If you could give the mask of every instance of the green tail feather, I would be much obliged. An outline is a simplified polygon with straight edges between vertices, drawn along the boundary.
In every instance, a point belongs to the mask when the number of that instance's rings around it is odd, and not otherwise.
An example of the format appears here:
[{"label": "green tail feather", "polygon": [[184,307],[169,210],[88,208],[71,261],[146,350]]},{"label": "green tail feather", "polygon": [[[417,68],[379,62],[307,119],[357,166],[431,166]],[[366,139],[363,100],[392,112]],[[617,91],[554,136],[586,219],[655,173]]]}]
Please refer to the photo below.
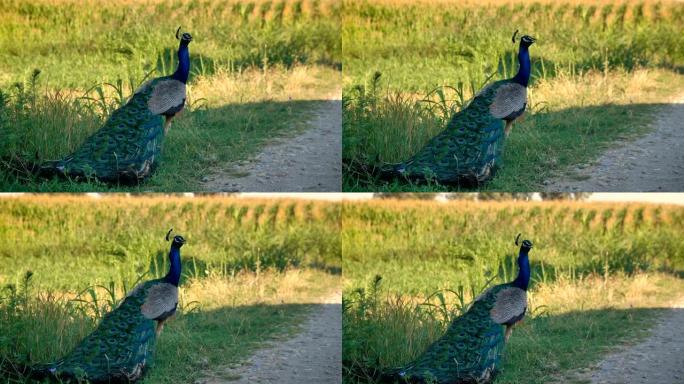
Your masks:
[{"label": "green tail feather", "polygon": [[72,154],[61,160],[47,162],[41,165],[39,172],[40,176],[49,177],[56,175],[76,179],[94,178],[104,182],[115,183],[137,183],[149,176],[154,168],[160,154],[164,134],[162,116],[152,114],[146,106],[154,87],[150,86],[132,97],[129,102],[114,112],[101,129],[91,136]]},{"label": "green tail feather", "polygon": [[504,121],[491,115],[489,108],[494,99],[497,89],[508,80],[491,84],[465,108],[453,116],[446,129],[429,141],[421,150],[408,160],[399,164],[386,165],[380,172],[382,179],[401,177],[416,181],[433,180],[446,185],[476,185],[489,181],[501,164],[501,157],[504,140]]},{"label": "green tail feather", "polygon": [[504,327],[492,321],[489,313],[495,303],[496,293],[507,285],[493,287],[483,299],[476,301],[466,313],[454,320],[444,335],[431,345],[427,349],[418,359],[401,368],[389,371],[384,374],[381,381],[388,383],[427,383],[448,384],[487,383],[492,381],[500,368],[500,363],[504,345]]},{"label": "green tail feather", "polygon": [[97,329],[76,346],[72,352],[57,362],[41,367],[34,367],[34,372],[49,372],[50,376],[62,379],[87,379],[92,382],[127,382],[137,380],[152,363],[156,340],[155,321],[145,318],[141,313],[140,308],[143,304],[152,281],[131,296],[127,297],[118,308],[105,316]]}]

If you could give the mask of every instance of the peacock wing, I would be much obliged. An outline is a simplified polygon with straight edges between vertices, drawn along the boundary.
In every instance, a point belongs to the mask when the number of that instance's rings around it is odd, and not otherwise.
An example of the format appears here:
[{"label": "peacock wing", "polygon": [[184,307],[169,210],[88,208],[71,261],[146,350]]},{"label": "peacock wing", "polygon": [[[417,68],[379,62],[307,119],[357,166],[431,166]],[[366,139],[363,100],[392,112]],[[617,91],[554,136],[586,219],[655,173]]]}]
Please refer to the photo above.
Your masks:
[{"label": "peacock wing", "polygon": [[161,81],[154,85],[151,96],[148,101],[149,110],[153,113],[158,115],[170,113],[174,114],[182,109],[186,98],[186,86],[184,82],[169,78]]},{"label": "peacock wing", "polygon": [[524,86],[514,82],[508,82],[503,84],[496,90],[494,98],[489,108],[491,115],[500,119],[505,119],[511,116],[519,116],[526,107],[527,99],[527,88]]},{"label": "peacock wing", "polygon": [[525,290],[512,286],[500,290],[496,295],[495,303],[490,312],[490,315],[493,321],[499,324],[506,324],[510,325],[520,320],[526,311],[527,305],[527,294]]},{"label": "peacock wing", "polygon": [[178,301],[178,287],[168,283],[160,282],[149,288],[145,301],[141,307],[141,311],[144,316],[149,319],[159,319],[163,320],[175,312]]},{"label": "peacock wing", "polygon": [[144,303],[146,294],[149,287],[145,286],[138,290],[136,294],[128,296],[116,309],[104,316],[97,328],[74,348],[71,353],[55,364],[51,371],[56,376],[60,378],[74,379],[85,378],[94,382],[104,382],[120,380],[131,381],[138,379],[142,374],[144,369],[151,364],[155,342],[155,322],[142,315],[140,308]]}]

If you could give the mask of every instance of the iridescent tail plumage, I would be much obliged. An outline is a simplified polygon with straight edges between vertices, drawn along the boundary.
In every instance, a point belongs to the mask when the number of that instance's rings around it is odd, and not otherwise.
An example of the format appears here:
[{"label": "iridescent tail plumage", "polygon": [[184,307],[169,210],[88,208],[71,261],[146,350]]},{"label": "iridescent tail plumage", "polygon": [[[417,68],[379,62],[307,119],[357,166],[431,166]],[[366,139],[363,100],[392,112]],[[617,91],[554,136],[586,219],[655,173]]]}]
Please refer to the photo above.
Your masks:
[{"label": "iridescent tail plumage", "polygon": [[504,139],[504,123],[502,119],[492,116],[489,109],[498,88],[498,82],[484,89],[466,108],[453,115],[445,130],[433,138],[418,152],[406,161],[398,164],[388,164],[380,167],[379,176],[383,179],[402,178],[418,182],[434,181],[444,185],[477,186],[490,180],[501,165],[501,158]]},{"label": "iridescent tail plumage", "polygon": [[402,367],[385,372],[381,377],[381,382],[388,383],[476,384],[491,383],[499,371],[504,344],[504,326],[493,321],[490,316],[490,312],[495,303],[495,295],[504,285],[493,288],[482,300],[475,301],[467,312],[454,320],[444,335],[428,347],[426,351],[415,360]]},{"label": "iridescent tail plumage", "polygon": [[27,378],[38,380],[46,379],[81,382],[86,379],[92,383],[131,383],[142,377],[144,372],[152,365],[156,339],[156,322],[143,316],[140,309],[144,302],[149,286],[145,286],[133,295],[126,298],[117,309],[105,315],[98,327],[78,344],[69,354],[55,362],[30,366],[7,363],[3,370]]},{"label": "iridescent tail plumage", "polygon": [[61,160],[45,162],[38,167],[37,172],[42,177],[60,176],[76,180],[95,179],[108,183],[132,184],[140,182],[150,175],[158,162],[164,136],[163,117],[150,112],[147,104],[154,87],[150,86],[133,95],[127,104],[113,112],[102,128],[88,138],[75,152]]}]

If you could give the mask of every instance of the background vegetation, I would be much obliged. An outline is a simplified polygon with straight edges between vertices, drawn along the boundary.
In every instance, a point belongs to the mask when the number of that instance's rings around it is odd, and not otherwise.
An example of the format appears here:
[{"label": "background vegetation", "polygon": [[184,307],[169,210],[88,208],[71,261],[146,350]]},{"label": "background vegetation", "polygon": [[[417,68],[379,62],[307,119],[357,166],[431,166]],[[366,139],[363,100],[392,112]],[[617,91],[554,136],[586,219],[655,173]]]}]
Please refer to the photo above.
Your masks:
[{"label": "background vegetation", "polygon": [[345,382],[367,382],[374,370],[399,366],[418,356],[428,345],[442,334],[453,317],[466,310],[471,300],[488,285],[512,280],[517,272],[516,260],[518,249],[512,242],[517,233],[533,241],[534,247],[530,255],[532,272],[528,317],[516,330],[505,351],[503,373],[497,383],[544,383],[557,379],[573,368],[585,367],[594,362],[610,347],[643,334],[661,308],[680,298],[684,282],[681,278],[684,267],[683,239],[680,235],[684,229],[684,207],[637,204],[606,204],[571,202],[491,202],[477,203],[464,201],[444,203],[387,200],[378,202],[344,204],[342,238],[344,279],[343,328]]},{"label": "background vegetation", "polygon": [[[338,95],[341,64],[341,48],[339,24],[341,5],[332,0],[232,1],[166,0],[126,1],[56,0],[8,0],[0,12],[0,49],[7,54],[0,56],[0,65],[7,70],[0,75],[0,158],[7,159],[16,156],[35,162],[64,156],[76,148],[147,78],[170,74],[175,70],[177,41],[173,36],[178,25],[195,37],[190,46],[191,71],[188,95],[188,113],[176,121],[166,141],[160,171],[142,187],[132,189],[172,191],[197,190],[202,176],[215,167],[248,157],[274,136],[296,132],[307,120],[308,113],[321,101]],[[6,166],[0,170],[0,187],[4,190],[70,191],[108,190],[107,186],[41,181],[9,172]]]},{"label": "background vegetation", "polygon": [[29,198],[0,198],[0,235],[4,244],[0,256],[0,359],[32,363],[53,361],[66,353],[95,327],[101,316],[111,310],[137,282],[163,276],[168,270],[168,244],[163,239],[166,230],[172,227],[188,241],[181,251],[183,264],[179,313],[165,328],[157,347],[155,367],[143,382],[156,383],[190,382],[245,359],[263,342],[293,331],[315,301],[339,284],[340,262],[340,206],[332,203],[280,200],[254,200],[219,198],[106,197],[98,200],[82,196],[37,196]]},{"label": "background vegetation", "polygon": [[[547,178],[562,173],[571,165],[589,161],[619,138],[629,138],[644,132],[656,108],[684,85],[681,69],[684,62],[684,39],[679,32],[684,26],[684,4],[668,1],[631,1],[619,2],[579,0],[522,2],[512,1],[458,2],[454,1],[426,2],[345,0],[342,33],[344,48],[344,158],[346,164],[402,161],[414,153],[443,128],[452,114],[459,109],[488,81],[511,77],[517,72],[517,47],[509,40],[515,28],[538,39],[531,48],[532,72],[527,119],[516,127],[507,142],[504,154],[505,168],[487,188],[492,190],[521,191],[538,190]],[[370,175],[347,168],[344,190],[417,191],[446,190],[434,184],[426,187],[380,183]]]}]

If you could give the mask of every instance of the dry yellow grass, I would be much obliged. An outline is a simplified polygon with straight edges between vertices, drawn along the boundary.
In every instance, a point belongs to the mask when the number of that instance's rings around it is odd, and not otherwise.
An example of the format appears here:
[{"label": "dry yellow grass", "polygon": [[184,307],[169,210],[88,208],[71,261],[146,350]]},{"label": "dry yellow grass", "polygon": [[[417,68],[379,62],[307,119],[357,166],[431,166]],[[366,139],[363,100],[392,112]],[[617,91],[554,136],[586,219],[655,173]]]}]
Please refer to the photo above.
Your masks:
[{"label": "dry yellow grass", "polygon": [[[64,194],[52,193],[50,194],[23,194],[19,195],[7,194],[0,194],[0,202],[6,201],[29,202],[33,205],[48,207],[59,205],[67,206],[77,204],[85,211],[97,207],[101,207],[105,204],[112,209],[127,209],[133,207],[142,215],[158,204],[169,205],[178,205],[191,204],[197,208],[197,212],[203,211],[208,204],[217,204],[223,208],[231,206],[244,207],[249,209],[246,215],[246,219],[250,219],[255,207],[263,206],[264,214],[260,216],[260,221],[268,220],[267,211],[276,205],[281,207],[276,218],[279,222],[286,219],[284,207],[293,206],[293,212],[296,218],[302,219],[308,217],[318,220],[328,215],[327,211],[334,208],[337,203],[324,201],[280,198],[239,197],[219,194],[188,196],[181,194],[143,194],[131,195],[119,193],[99,194]],[[160,221],[173,219],[169,216],[161,216]]]},{"label": "dry yellow grass", "polygon": [[533,3],[561,5],[565,4],[576,5],[605,5],[609,4],[618,5],[624,4],[631,5],[639,4],[652,5],[660,3],[663,4],[674,4],[681,3],[683,0],[626,0],[622,1],[608,0],[536,0],[532,1],[526,0],[373,0],[373,3],[379,4],[403,6],[405,5],[428,4],[433,4],[437,6],[448,5],[459,5],[476,7],[486,5],[496,5],[494,6],[520,4],[529,5]]},{"label": "dry yellow grass", "polygon": [[474,201],[476,194],[467,194],[474,200],[452,200],[440,203],[430,200],[394,199],[378,199],[361,202],[344,202],[342,206],[366,205],[371,208],[377,207],[399,211],[409,209],[425,212],[428,217],[439,212],[443,215],[463,213],[474,213],[484,211],[507,209],[511,210],[518,209],[530,210],[537,209],[558,211],[565,208],[570,209],[592,209],[603,210],[610,209],[615,210],[624,208],[628,210],[641,207],[645,208],[658,209],[664,214],[671,212],[679,212],[683,207],[676,205],[639,203],[564,201],[518,201],[512,200],[490,201]]},{"label": "dry yellow grass", "polygon": [[530,309],[545,306],[551,313],[560,314],[580,310],[645,308],[669,307],[680,301],[684,296],[684,281],[671,275],[643,273],[631,276],[620,275],[592,276],[574,281],[564,278],[548,284],[542,283],[537,283],[529,296]]},{"label": "dry yellow grass", "polygon": [[[592,71],[574,76],[562,74],[554,78],[538,79],[530,90],[529,97],[529,104],[533,107],[543,104],[553,110],[579,106],[588,106],[606,104],[626,105],[634,103],[645,103],[661,101],[671,95],[672,91],[684,87],[684,76],[675,75],[671,72],[660,69],[638,69],[631,72],[616,70],[604,72]],[[668,88],[664,87],[667,82]]]},{"label": "dry yellow grass", "polygon": [[258,273],[244,272],[227,279],[220,277],[210,277],[199,280],[192,280],[181,289],[180,302],[187,304],[193,302],[197,302],[205,309],[262,304],[266,305],[319,303],[323,296],[332,292],[340,285],[339,277],[314,270],[297,270],[293,269],[280,273],[269,271],[265,271]]},{"label": "dry yellow grass", "polygon": [[208,77],[198,77],[193,85],[189,87],[189,100],[206,99],[209,106],[218,106],[231,103],[241,103],[270,101],[315,100],[337,99],[341,98],[341,73],[326,67],[314,66],[297,66],[288,70],[281,67],[273,67],[265,70],[257,69],[251,69],[238,73],[219,69],[216,73]]},{"label": "dry yellow grass", "polygon": [[[281,2],[270,0],[228,0],[202,4],[206,12],[214,17],[220,17],[225,15],[231,11],[233,5],[238,4],[245,6],[251,3],[254,5],[247,18],[251,20],[260,19],[271,20],[277,12],[276,6]],[[161,4],[167,4],[175,6],[183,6],[187,4],[197,3],[196,0],[177,0],[173,1],[169,0],[34,0],[33,4],[56,5],[72,5],[89,7],[95,7],[105,5],[128,6],[142,6],[150,11],[154,11],[155,7]],[[301,14],[306,15],[329,15],[334,12],[339,6],[340,0],[303,0],[301,3]],[[283,0],[284,6],[282,12],[282,16],[287,19],[294,15],[296,0]],[[268,10],[262,9],[262,5],[268,6]],[[177,14],[178,18],[181,19],[183,15]]]}]

